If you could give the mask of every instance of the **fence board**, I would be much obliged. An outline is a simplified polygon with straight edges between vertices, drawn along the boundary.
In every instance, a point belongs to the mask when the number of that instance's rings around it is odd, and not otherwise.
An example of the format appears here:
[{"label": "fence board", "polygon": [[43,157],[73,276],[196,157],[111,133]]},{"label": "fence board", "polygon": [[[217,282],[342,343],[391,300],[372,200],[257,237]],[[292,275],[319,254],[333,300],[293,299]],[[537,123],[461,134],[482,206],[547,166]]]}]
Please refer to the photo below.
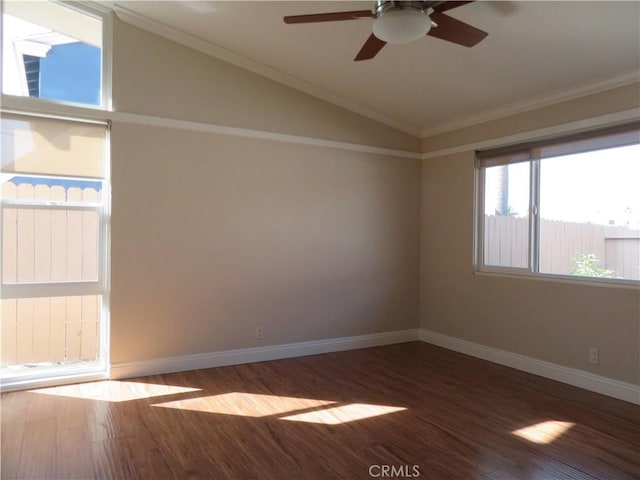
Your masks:
[{"label": "fence board", "polygon": [[50,320],[51,324],[50,337],[50,343],[49,350],[50,356],[49,360],[53,362],[62,361],[66,359],[66,297],[53,297],[50,301]]},{"label": "fence board", "polygon": [[81,350],[81,354],[80,358],[84,360],[95,360],[98,353],[98,329],[100,314],[100,296],[84,296],[82,299],[82,327]]},{"label": "fence board", "polygon": [[37,209],[34,212],[34,280],[37,282],[47,282],[51,280],[51,212],[45,210]]},{"label": "fence board", "polygon": [[[68,281],[77,281],[82,279],[82,234],[83,228],[82,223],[83,217],[83,213],[78,211],[67,211],[67,243],[66,247],[67,259],[66,272]],[[67,191],[67,199],[70,201],[81,201],[83,196],[80,188],[69,188]]]},{"label": "fence board", "polygon": [[8,365],[15,364],[17,360],[16,342],[17,338],[16,332],[17,328],[17,299],[1,299],[1,329],[0,334],[1,344],[1,365]]},{"label": "fence board", "polygon": [[[35,242],[34,213],[32,209],[17,209],[17,282],[31,282],[35,280],[34,271],[34,254]],[[18,186],[18,197],[21,199],[33,199],[33,186],[26,184],[22,184]]]},{"label": "fence board", "polygon": [[81,268],[81,279],[95,281],[98,277],[98,254],[97,250],[98,242],[98,234],[99,222],[97,212],[91,211],[87,212],[82,212],[82,231],[81,236],[82,244],[81,257],[82,261]]},{"label": "fence board", "polygon": [[66,212],[56,210],[51,212],[51,245],[50,243],[51,254],[50,277],[52,281],[63,281],[67,280],[67,226],[66,224],[67,216]]},{"label": "fence board", "polygon": [[2,233],[3,248],[2,249],[2,277],[5,283],[15,283],[17,279],[17,210],[8,208],[3,210]]},{"label": "fence board", "polygon": [[528,225],[530,221],[526,218],[516,218],[516,243],[518,246],[518,255],[516,261],[518,266],[525,267],[528,265],[529,247],[529,230]]},{"label": "fence board", "polygon": [[33,347],[32,362],[45,362],[50,360],[49,346],[50,340],[50,298],[34,298],[34,304],[33,327]]},{"label": "fence board", "polygon": [[605,238],[606,254],[606,268],[614,271],[616,275],[625,278],[629,278],[640,279],[640,239],[636,238]]},{"label": "fence board", "polygon": [[81,358],[82,324],[82,305],[80,296],[74,296],[72,297],[66,297],[66,356],[67,360],[76,360]]},{"label": "fence board", "polygon": [[33,362],[33,341],[34,299],[29,298],[17,299],[17,302],[16,355],[17,364]]}]

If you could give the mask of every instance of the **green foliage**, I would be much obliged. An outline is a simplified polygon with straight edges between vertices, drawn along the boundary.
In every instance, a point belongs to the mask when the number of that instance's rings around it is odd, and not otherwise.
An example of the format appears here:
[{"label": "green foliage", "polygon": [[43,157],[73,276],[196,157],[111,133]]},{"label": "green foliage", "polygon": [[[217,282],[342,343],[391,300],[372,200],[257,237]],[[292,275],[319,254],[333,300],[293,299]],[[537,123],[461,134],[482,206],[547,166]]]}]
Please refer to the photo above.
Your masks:
[{"label": "green foliage", "polygon": [[506,211],[500,211],[499,209],[495,209],[495,214],[497,215],[504,216],[508,216],[515,217],[519,216],[518,212],[515,211],[511,205],[508,205]]},{"label": "green foliage", "polygon": [[612,278],[615,274],[614,270],[603,269],[596,266],[599,262],[599,261],[596,255],[591,253],[585,254],[578,251],[573,258],[575,264],[570,273],[573,275],[585,276],[589,277]]}]

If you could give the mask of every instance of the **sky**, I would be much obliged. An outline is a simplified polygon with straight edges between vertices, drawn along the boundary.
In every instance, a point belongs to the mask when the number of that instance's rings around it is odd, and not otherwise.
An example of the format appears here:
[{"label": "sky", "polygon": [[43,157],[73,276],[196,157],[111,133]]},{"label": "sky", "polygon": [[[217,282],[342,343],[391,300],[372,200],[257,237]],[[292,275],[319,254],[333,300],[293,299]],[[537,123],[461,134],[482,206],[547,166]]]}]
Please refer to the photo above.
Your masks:
[{"label": "sky", "polygon": [[[640,145],[629,146],[546,159],[541,161],[540,196],[540,213],[542,218],[578,222],[626,225],[640,227]],[[520,216],[527,216],[529,200],[529,163],[510,164],[509,177],[509,206]],[[491,172],[487,172],[485,211],[492,212],[496,209],[497,189],[497,171],[500,167],[493,167]]]}]

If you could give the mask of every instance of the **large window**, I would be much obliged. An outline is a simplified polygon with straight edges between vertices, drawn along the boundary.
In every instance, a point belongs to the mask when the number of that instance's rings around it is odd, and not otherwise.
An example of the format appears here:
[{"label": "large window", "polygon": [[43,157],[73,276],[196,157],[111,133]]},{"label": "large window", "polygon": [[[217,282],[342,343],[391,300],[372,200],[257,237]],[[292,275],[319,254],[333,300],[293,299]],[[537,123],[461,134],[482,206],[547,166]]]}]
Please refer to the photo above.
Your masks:
[{"label": "large window", "polygon": [[612,128],[477,152],[478,180],[478,269],[487,272],[551,275],[611,282],[634,283],[640,281],[640,190],[637,185],[640,174],[640,128],[634,125]]},{"label": "large window", "polygon": [[23,388],[78,379],[103,378],[108,374],[109,212],[110,200],[107,114],[99,112],[110,107],[110,29],[109,14],[98,5],[77,2],[2,0],[1,29],[2,33],[0,142],[1,152],[0,189],[0,294],[0,381],[3,389]]},{"label": "large window", "polygon": [[104,370],[106,358],[104,354],[107,282],[107,254],[108,196],[106,149],[107,125],[3,113],[0,124],[2,162],[1,179],[1,240],[2,327],[1,372],[4,381],[27,378],[35,374],[60,374],[59,368]]}]

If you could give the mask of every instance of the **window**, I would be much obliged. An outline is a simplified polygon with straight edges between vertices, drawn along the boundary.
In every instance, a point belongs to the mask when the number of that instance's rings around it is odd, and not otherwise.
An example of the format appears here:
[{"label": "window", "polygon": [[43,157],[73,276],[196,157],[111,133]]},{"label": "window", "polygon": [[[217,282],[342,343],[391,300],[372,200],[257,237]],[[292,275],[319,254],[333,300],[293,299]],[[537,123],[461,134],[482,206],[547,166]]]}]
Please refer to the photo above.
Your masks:
[{"label": "window", "polygon": [[106,95],[103,78],[103,30],[102,19],[57,3],[46,1],[13,1],[3,1],[3,29],[2,92],[7,95],[36,98],[102,107],[106,105]]},{"label": "window", "polygon": [[640,175],[640,127],[633,125],[612,128],[477,152],[478,192],[477,264],[480,271],[561,276],[584,279],[597,277],[599,281],[608,282],[637,283],[640,279],[640,191],[637,186]]},{"label": "window", "polygon": [[3,380],[26,377],[43,371],[50,372],[60,367],[105,369],[105,304],[107,289],[107,189],[106,124],[81,122],[4,113],[0,121],[2,165],[1,175],[2,265],[0,271],[2,287],[2,345],[1,365]]},{"label": "window", "polygon": [[108,232],[110,199],[107,118],[95,121],[110,105],[110,12],[99,5],[76,2],[2,0],[1,30],[2,34],[0,144],[1,150],[0,193],[0,284],[1,288],[0,337],[0,380],[4,389],[53,384],[70,379],[102,379],[108,374]]}]

